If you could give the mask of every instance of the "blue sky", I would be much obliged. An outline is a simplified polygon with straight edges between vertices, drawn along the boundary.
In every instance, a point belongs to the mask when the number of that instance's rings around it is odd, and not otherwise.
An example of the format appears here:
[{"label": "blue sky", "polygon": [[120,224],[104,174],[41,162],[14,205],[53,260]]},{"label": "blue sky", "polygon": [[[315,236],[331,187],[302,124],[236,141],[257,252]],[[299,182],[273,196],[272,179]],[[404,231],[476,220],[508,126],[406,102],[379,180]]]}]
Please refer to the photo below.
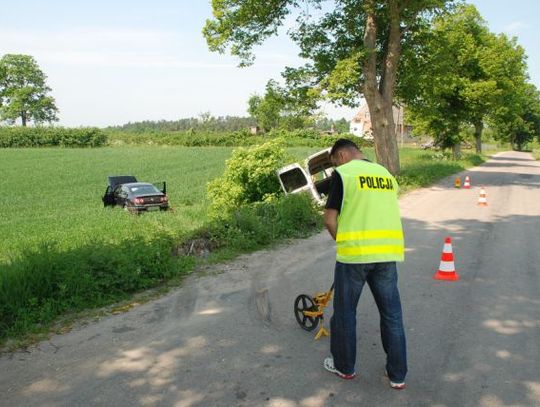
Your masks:
[{"label": "blue sky", "polygon": [[[262,93],[269,78],[280,79],[280,73],[286,65],[300,65],[296,46],[285,36],[271,39],[256,50],[257,59],[251,68],[237,68],[238,61],[228,56],[209,52],[201,31],[205,21],[211,14],[210,1],[192,0],[156,0],[152,2],[135,0],[78,2],[61,0],[38,1],[20,0],[4,2],[0,16],[0,55],[11,53],[28,54],[34,56],[45,73],[60,111],[60,124],[68,126],[94,125],[101,126],[120,124],[130,121],[173,119],[196,116],[208,111],[215,115],[246,115],[247,100],[252,93]],[[494,32],[504,32],[516,36],[529,57],[529,72],[533,83],[540,88],[540,43],[536,40],[540,33],[536,20],[540,14],[540,2],[532,0],[475,0],[469,2],[475,4]],[[324,109],[332,117],[352,117],[353,111],[325,105]]]}]

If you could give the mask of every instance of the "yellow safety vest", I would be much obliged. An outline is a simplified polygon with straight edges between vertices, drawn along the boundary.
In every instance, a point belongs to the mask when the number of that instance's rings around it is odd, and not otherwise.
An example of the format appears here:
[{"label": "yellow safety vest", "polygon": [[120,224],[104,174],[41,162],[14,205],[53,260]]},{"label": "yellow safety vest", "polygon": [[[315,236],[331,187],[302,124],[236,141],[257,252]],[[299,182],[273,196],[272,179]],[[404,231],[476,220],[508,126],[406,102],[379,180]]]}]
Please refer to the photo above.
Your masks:
[{"label": "yellow safety vest", "polygon": [[341,177],[343,184],[343,198],[341,210],[339,215],[336,239],[337,247],[337,261],[345,263],[361,264],[404,260],[404,241],[397,196],[398,190],[398,185],[394,177],[381,165],[361,160],[353,160],[335,169]]}]

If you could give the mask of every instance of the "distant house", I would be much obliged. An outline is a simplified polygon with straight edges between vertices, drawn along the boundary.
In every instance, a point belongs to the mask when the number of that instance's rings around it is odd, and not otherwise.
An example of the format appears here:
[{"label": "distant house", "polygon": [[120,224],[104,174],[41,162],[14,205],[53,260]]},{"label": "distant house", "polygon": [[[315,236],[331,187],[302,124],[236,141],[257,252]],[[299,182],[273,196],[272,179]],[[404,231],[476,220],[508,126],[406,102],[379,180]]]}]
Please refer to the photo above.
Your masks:
[{"label": "distant house", "polygon": [[[368,140],[373,139],[371,119],[370,118],[370,114],[367,103],[364,102],[361,106],[358,112],[350,122],[350,133],[354,135]],[[404,106],[393,106],[394,123],[396,128],[396,137],[400,140],[410,140],[413,127],[404,123]]]}]

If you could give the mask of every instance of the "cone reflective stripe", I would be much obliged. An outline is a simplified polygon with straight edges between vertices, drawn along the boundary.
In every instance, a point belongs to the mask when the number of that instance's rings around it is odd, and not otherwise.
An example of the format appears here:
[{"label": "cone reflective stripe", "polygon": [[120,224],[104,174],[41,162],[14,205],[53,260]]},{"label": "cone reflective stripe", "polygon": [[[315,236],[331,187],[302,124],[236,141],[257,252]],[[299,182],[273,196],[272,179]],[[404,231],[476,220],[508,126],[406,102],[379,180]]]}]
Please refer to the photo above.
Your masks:
[{"label": "cone reflective stripe", "polygon": [[439,268],[437,272],[433,275],[433,279],[441,280],[454,281],[459,280],[459,276],[455,270],[454,260],[451,241],[451,237],[446,237],[444,245]]},{"label": "cone reflective stripe", "polygon": [[488,205],[487,200],[487,195],[485,190],[484,187],[481,187],[481,189],[477,205],[483,206],[487,206]]},{"label": "cone reflective stripe", "polygon": [[469,176],[466,176],[464,181],[463,188],[466,189],[470,189],[471,186],[470,181],[470,180]]},{"label": "cone reflective stripe", "polygon": [[454,186],[456,187],[454,188],[460,188],[461,186],[461,180],[458,176],[455,180]]}]

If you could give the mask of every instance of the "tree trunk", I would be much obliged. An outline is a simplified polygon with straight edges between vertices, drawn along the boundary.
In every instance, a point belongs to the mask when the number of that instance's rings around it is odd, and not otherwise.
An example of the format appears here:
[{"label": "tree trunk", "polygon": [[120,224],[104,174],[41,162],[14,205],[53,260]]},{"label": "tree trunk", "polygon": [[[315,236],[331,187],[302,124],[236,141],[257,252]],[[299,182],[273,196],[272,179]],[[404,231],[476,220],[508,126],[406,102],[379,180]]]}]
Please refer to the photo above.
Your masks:
[{"label": "tree trunk", "polygon": [[452,146],[453,158],[455,160],[459,160],[461,157],[461,144],[458,142]]},{"label": "tree trunk", "polygon": [[394,175],[398,175],[400,170],[399,157],[392,107],[395,87],[398,63],[401,55],[401,36],[398,0],[389,0],[389,9],[390,30],[387,49],[382,66],[382,71],[379,78],[377,70],[377,29],[376,4],[375,0],[365,1],[364,5],[366,12],[366,24],[364,38],[364,45],[368,53],[363,65],[364,81],[362,90],[369,108],[371,125],[375,143],[375,151],[378,163],[384,166]]},{"label": "tree trunk", "polygon": [[482,150],[482,142],[481,138],[484,125],[483,126],[483,122],[479,121],[474,124],[475,130],[476,149],[476,153],[481,154]]},{"label": "tree trunk", "polygon": [[364,92],[370,113],[370,117],[374,139],[374,144],[377,162],[385,167],[394,175],[398,175],[400,171],[399,153],[395,130],[392,107],[392,101],[386,101],[379,95],[368,95],[369,92]]},{"label": "tree trunk", "polygon": [[25,111],[21,111],[22,126],[25,127],[26,127],[27,123],[27,116]]}]

